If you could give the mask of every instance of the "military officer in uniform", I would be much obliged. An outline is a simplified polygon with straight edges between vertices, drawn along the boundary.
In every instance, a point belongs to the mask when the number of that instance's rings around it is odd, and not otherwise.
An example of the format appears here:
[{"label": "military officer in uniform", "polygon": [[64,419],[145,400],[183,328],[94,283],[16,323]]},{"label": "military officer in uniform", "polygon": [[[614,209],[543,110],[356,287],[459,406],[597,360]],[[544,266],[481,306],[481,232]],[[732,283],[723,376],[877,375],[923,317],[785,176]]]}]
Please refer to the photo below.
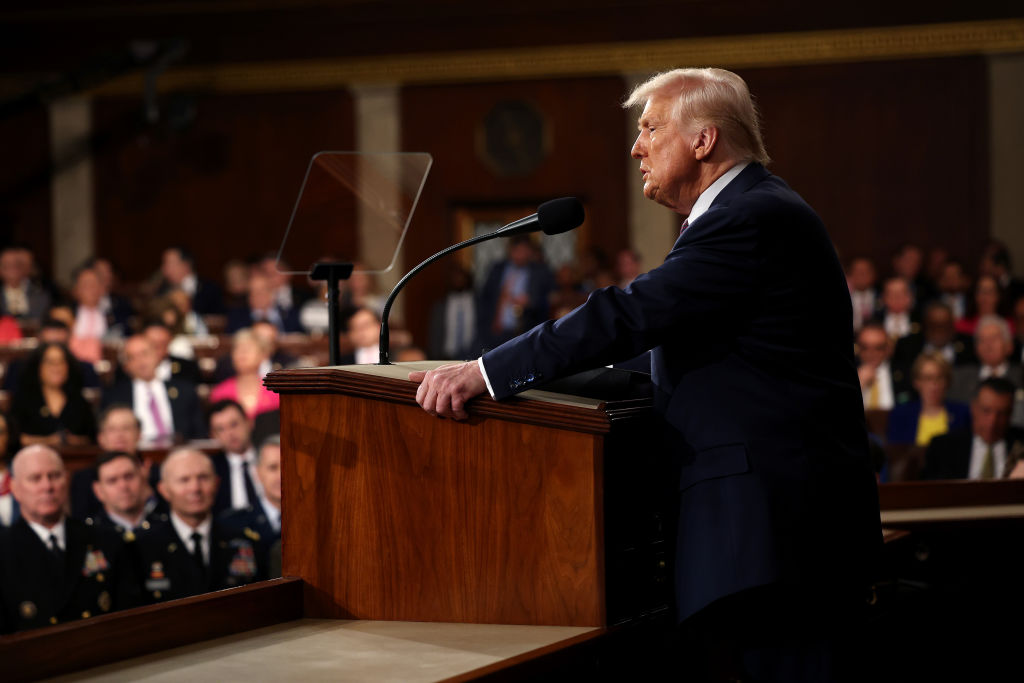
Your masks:
[{"label": "military officer in uniform", "polygon": [[170,513],[147,530],[137,535],[136,551],[140,561],[143,596],[146,601],[153,603],[246,584],[265,577],[257,553],[258,533],[250,529],[237,533],[232,532],[213,517],[212,510],[219,482],[209,455],[183,447],[171,453],[162,465],[159,490],[170,506]]},{"label": "military officer in uniform", "polygon": [[12,461],[12,492],[20,506],[22,518],[0,533],[0,632],[11,632],[86,618],[137,604],[139,600],[138,587],[124,543],[116,533],[64,516],[68,498],[68,478],[61,458],[54,449],[41,445],[32,445],[21,450]]},{"label": "military officer in uniform", "polygon": [[142,461],[134,454],[114,451],[102,453],[97,459],[95,470],[96,478],[92,486],[94,494],[103,506],[99,512],[86,519],[86,523],[111,529],[123,537],[126,542],[132,542],[139,531],[148,530],[156,517],[155,510],[157,503],[156,496],[151,496]]},{"label": "military officer in uniform", "polygon": [[221,520],[226,527],[241,535],[250,535],[254,530],[259,536],[257,546],[262,566],[267,568],[268,579],[280,576],[281,498],[280,447],[280,435],[272,435],[263,442],[257,452],[256,469],[256,477],[261,485],[256,504],[243,509],[229,510],[222,514]]}]

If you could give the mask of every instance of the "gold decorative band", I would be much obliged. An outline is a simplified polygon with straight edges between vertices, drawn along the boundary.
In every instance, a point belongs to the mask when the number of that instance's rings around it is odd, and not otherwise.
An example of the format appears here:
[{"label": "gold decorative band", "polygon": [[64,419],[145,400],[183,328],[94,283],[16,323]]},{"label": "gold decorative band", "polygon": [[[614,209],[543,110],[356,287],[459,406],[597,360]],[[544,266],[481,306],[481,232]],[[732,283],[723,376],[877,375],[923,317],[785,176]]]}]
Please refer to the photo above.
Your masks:
[{"label": "gold decorative band", "polygon": [[[367,58],[216,65],[175,69],[160,77],[160,90],[200,89],[224,92],[241,92],[336,89],[359,83],[394,83],[407,84],[503,80],[602,75],[655,71],[682,65],[711,65],[740,68],[1005,53],[1024,51],[1024,19],[734,36],[493,50],[382,56]],[[141,74],[116,80],[93,91],[97,95],[134,94],[142,90]]]}]

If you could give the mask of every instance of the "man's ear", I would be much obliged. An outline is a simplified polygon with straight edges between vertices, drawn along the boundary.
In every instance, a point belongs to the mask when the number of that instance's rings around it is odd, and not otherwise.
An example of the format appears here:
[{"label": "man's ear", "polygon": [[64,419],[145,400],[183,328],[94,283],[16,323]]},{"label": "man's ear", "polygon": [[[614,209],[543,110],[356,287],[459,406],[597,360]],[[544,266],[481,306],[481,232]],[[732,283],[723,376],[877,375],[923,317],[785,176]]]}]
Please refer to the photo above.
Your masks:
[{"label": "man's ear", "polygon": [[703,160],[709,157],[713,152],[717,144],[719,132],[718,128],[714,126],[704,126],[695,136],[693,142],[694,153],[697,160]]}]

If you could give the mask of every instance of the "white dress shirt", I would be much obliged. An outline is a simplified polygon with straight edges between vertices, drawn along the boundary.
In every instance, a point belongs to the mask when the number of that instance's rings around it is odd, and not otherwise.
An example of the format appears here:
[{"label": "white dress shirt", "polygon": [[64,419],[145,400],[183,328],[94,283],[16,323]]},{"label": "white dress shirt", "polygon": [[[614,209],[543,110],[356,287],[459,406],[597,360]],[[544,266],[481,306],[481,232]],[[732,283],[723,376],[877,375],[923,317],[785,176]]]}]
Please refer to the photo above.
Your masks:
[{"label": "white dress shirt", "polygon": [[890,338],[901,338],[911,333],[911,323],[909,313],[901,313],[897,314],[891,313],[886,313],[884,320],[884,327],[886,332]]},{"label": "white dress shirt", "polygon": [[100,308],[79,306],[77,312],[72,333],[74,337],[85,338],[101,339],[107,334],[107,324],[106,317]]},{"label": "white dress shirt", "polygon": [[170,515],[170,519],[174,529],[183,542],[187,551],[192,554],[195,554],[195,549],[192,538],[192,534],[198,532],[201,537],[200,543],[205,565],[210,565],[210,548],[211,538],[212,516],[208,516],[198,527],[194,528],[181,519],[173,510]]},{"label": "white dress shirt", "polygon": [[271,504],[262,492],[260,495],[260,502],[263,511],[273,529],[279,532],[281,527],[281,513],[280,509]]},{"label": "white dress shirt", "polygon": [[[892,410],[894,403],[894,397],[891,368],[888,361],[884,361],[876,370],[874,383],[878,385],[878,400],[875,409],[886,410]],[[865,409],[871,409],[869,405],[872,385],[863,387],[862,392]]]},{"label": "white dress shirt", "polygon": [[166,432],[165,437],[170,437],[174,432],[173,416],[166,386],[160,379],[155,379],[148,382],[138,379],[133,380],[133,411],[140,421],[142,426],[141,435],[141,442],[150,443],[158,439],[159,435],[156,422],[150,407],[150,395],[154,397]]},{"label": "white dress shirt", "polygon": [[1005,377],[1008,372],[1009,368],[1008,364],[1005,361],[997,366],[991,366],[985,365],[980,368],[979,375],[979,381],[981,381],[993,377],[1000,378]]},{"label": "white dress shirt", "polygon": [[257,501],[250,501],[245,484],[244,470],[247,469],[254,488],[259,493],[261,488],[255,472],[256,453],[254,448],[250,447],[245,453],[226,453],[230,471],[231,501],[231,508],[240,509],[257,504]]},{"label": "white dress shirt", "polygon": [[[972,440],[972,447],[968,475],[968,479],[980,479],[986,453],[989,446],[978,436],[974,436]],[[994,465],[994,475],[996,479],[1002,477],[1006,462],[1007,454],[1005,441],[1001,441],[991,445],[992,449]]]},{"label": "white dress shirt", "polygon": [[66,540],[65,525],[63,517],[52,529],[31,521],[26,518],[26,521],[31,529],[36,533],[47,548],[51,548],[50,536],[53,535],[56,539],[57,544],[62,551],[66,549]]}]

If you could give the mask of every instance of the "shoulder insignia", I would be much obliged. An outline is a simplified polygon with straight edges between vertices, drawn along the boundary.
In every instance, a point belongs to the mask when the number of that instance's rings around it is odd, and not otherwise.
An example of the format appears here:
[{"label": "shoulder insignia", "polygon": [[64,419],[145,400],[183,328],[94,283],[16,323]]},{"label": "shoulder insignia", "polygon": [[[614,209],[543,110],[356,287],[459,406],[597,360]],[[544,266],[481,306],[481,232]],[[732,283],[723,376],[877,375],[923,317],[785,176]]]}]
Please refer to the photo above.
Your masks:
[{"label": "shoulder insignia", "polygon": [[19,612],[22,617],[27,620],[35,617],[37,613],[37,606],[32,601],[25,601],[19,604]]},{"label": "shoulder insignia", "polygon": [[169,398],[173,400],[178,397],[178,392],[177,388],[172,386],[168,388],[167,393]]},{"label": "shoulder insignia", "polygon": [[255,542],[258,542],[260,539],[260,534],[248,527],[246,527],[243,532],[246,537]]}]

